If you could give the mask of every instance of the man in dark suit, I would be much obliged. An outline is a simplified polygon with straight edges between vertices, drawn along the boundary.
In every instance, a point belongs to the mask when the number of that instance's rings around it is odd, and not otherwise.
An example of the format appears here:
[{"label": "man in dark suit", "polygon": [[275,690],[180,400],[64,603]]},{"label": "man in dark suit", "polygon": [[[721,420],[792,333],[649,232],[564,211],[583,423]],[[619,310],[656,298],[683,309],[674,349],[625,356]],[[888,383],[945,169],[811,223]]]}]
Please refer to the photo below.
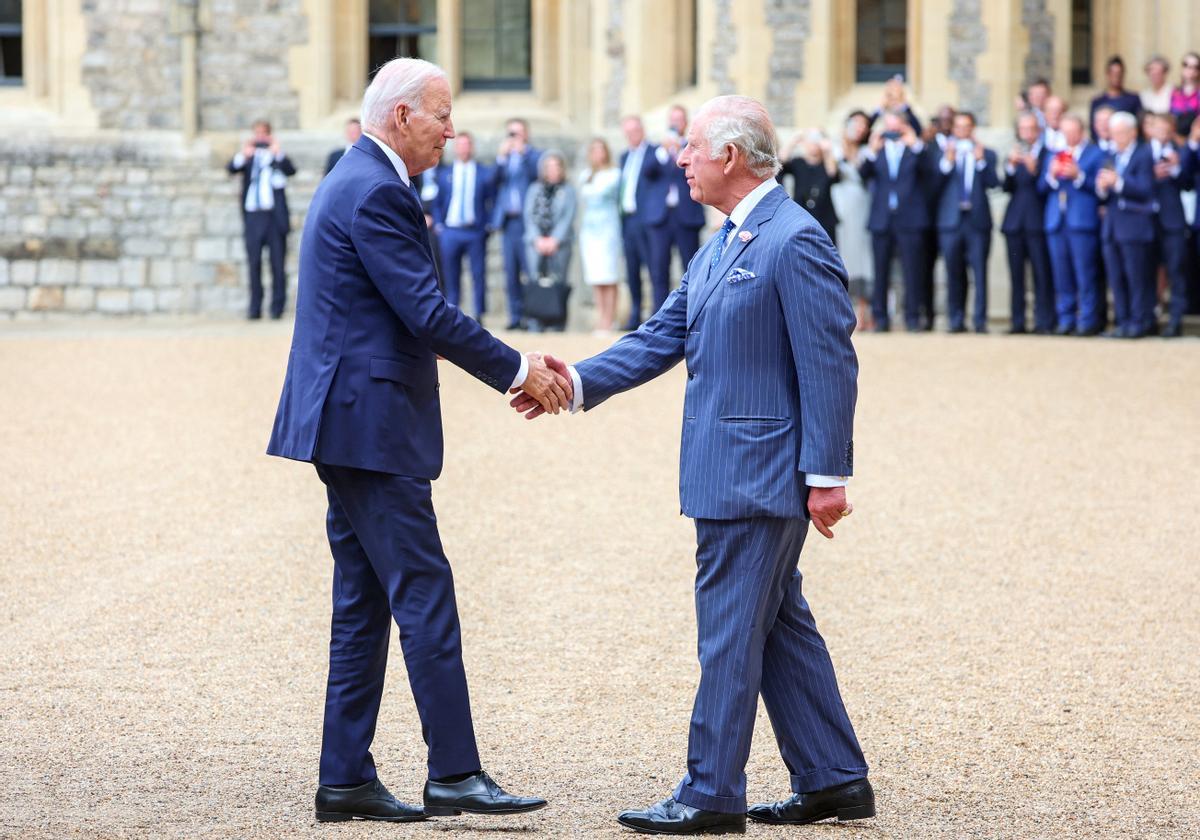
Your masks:
[{"label": "man in dark suit", "polygon": [[1057,324],[1055,334],[1097,335],[1102,329],[1105,305],[1099,298],[1099,205],[1095,190],[1095,179],[1104,161],[1104,154],[1086,139],[1086,129],[1082,117],[1068,113],[1061,122],[1065,147],[1047,158],[1037,185],[1046,198],[1045,227],[1055,289]]},{"label": "man in dark suit", "polygon": [[995,152],[984,147],[975,136],[976,124],[974,114],[959,111],[954,118],[952,136],[945,145],[939,168],[943,178],[938,198],[936,223],[939,233],[939,245],[945,261],[947,273],[947,310],[950,333],[965,332],[965,310],[967,295],[967,270],[969,265],[974,281],[975,292],[974,299],[973,324],[976,333],[987,333],[987,269],[993,226],[987,191],[999,186]]},{"label": "man in dark suit", "polygon": [[[924,268],[921,291],[920,315],[923,329],[932,331],[934,324],[936,307],[934,302],[936,270],[939,255],[944,256],[940,248],[940,231],[935,223],[926,232],[924,242]],[[957,111],[953,106],[944,103],[930,120],[921,136],[925,144],[925,154],[931,156],[936,167],[940,165],[946,149],[952,140],[954,123]],[[940,199],[944,178],[939,176],[926,179],[923,185],[928,194],[928,200],[931,211],[935,213]]]},{"label": "man in dark suit", "polygon": [[[668,287],[672,249],[678,253],[681,266],[685,268],[698,249],[700,232],[706,222],[703,207],[691,198],[684,171],[674,164],[686,144],[688,113],[682,105],[673,105],[668,114],[668,133],[660,147],[660,163],[665,156],[665,177],[667,188],[664,194],[664,222],[650,228],[650,235],[654,240],[650,246],[657,262],[651,268],[652,278],[666,278]],[[655,310],[663,301],[655,300]]]},{"label": "man in dark suit", "polygon": [[1149,145],[1154,163],[1155,186],[1154,190],[1155,266],[1165,265],[1170,291],[1170,308],[1168,324],[1163,333],[1164,337],[1177,337],[1182,334],[1182,320],[1187,308],[1188,265],[1189,261],[1187,224],[1180,192],[1191,188],[1195,158],[1186,145],[1180,146],[1175,141],[1175,121],[1172,115],[1160,114],[1151,116]]},{"label": "man in dark suit", "polygon": [[1154,324],[1154,276],[1151,270],[1150,254],[1154,239],[1153,226],[1155,181],[1153,156],[1148,145],[1137,141],[1138,119],[1128,112],[1117,112],[1110,117],[1109,126],[1113,143],[1113,164],[1102,167],[1095,180],[1096,193],[1106,207],[1101,234],[1103,253],[1113,297],[1115,325],[1112,335],[1125,338],[1140,338],[1149,334]]},{"label": "man in dark suit", "polygon": [[[680,285],[647,324],[569,371],[575,385],[573,407],[591,411],[616,395],[646,383],[683,362],[688,370],[680,461],[680,502],[683,513],[696,521],[697,544],[695,592],[701,673],[691,720],[686,774],[666,800],[618,816],[624,826],[650,834],[743,833],[747,817],[769,824],[800,824],[835,818],[842,821],[874,817],[875,801],[865,760],[840,695],[832,662],[804,596],[798,563],[810,521],[823,536],[852,511],[844,488],[851,470],[858,366],[851,336],[856,321],[842,263],[827,234],[778,184],[774,128],[764,106],[746,97],[723,96],[702,106],[678,163],[686,169],[693,197],[728,216],[717,234],[693,259]],[[772,723],[793,794],[786,800],[747,807],[745,774],[760,694]],[[706,127],[720,119],[719,145],[711,145]],[[537,414],[534,401],[517,398],[515,408]]]},{"label": "man in dark suit", "polygon": [[890,112],[884,115],[883,131],[873,135],[870,148],[862,156],[860,172],[872,191],[868,227],[872,233],[875,273],[872,307],[876,331],[886,331],[891,327],[888,306],[888,279],[893,256],[898,254],[901,262],[904,287],[904,317],[907,330],[914,332],[922,329],[920,313],[923,298],[922,285],[925,267],[925,237],[932,224],[927,183],[936,173],[936,165],[915,132],[900,113]]},{"label": "man in dark suit", "polygon": [[347,121],[344,129],[345,145],[329,153],[323,174],[327,176],[342,157],[357,141],[362,134],[360,118],[352,118]]},{"label": "man in dark suit", "polygon": [[290,230],[290,218],[286,197],[286,179],[297,171],[291,161],[281,150],[279,141],[273,137],[270,124],[263,119],[254,124],[252,137],[227,165],[227,172],[242,175],[241,200],[250,290],[248,318],[255,321],[261,317],[263,299],[262,270],[262,253],[264,246],[268,251],[272,277],[270,313],[273,319],[281,319],[286,303],[287,280],[285,271],[287,236]]},{"label": "man in dark suit", "polygon": [[[365,92],[362,109],[365,134],[317,189],[306,217],[301,256],[302,275],[291,352],[268,453],[313,463],[328,492],[327,531],[334,560],[332,633],[316,813],[318,821],[365,819],[404,821],[461,813],[514,813],[541,808],[546,802],[507,795],[480,767],[461,653],[461,638],[451,570],[442,548],[431,498],[431,483],[441,472],[443,456],[437,357],[443,357],[499,392],[519,387],[553,412],[570,401],[570,383],[552,372],[542,357],[513,351],[444,299],[438,290],[422,210],[411,177],[438,164],[445,141],[454,136],[449,85],[439,67],[417,59],[396,59],[381,67]],[[391,620],[397,623],[408,676],[429,753],[423,810],[397,801],[380,783],[370,751],[384,685]]]},{"label": "man in dark suit", "polygon": [[541,151],[529,144],[529,124],[520,118],[509,120],[506,126],[506,136],[499,148],[496,160],[496,193],[492,228],[500,233],[509,311],[507,329],[521,329],[523,317],[523,297],[522,274],[532,279],[534,267],[527,265],[527,252],[524,240],[524,209],[526,195],[531,184],[537,181]]},{"label": "man in dark suit", "polygon": [[630,316],[625,326],[627,330],[636,329],[642,321],[642,267],[646,266],[650,271],[654,311],[660,307],[669,292],[668,276],[663,272],[664,261],[659,251],[664,237],[651,235],[651,229],[667,224],[666,201],[669,184],[667,173],[668,156],[665,150],[646,141],[644,126],[639,116],[628,116],[621,123],[628,145],[620,159],[621,175],[619,201],[622,217],[622,231],[631,304]]},{"label": "man in dark suit", "polygon": [[1026,262],[1032,270],[1033,290],[1034,333],[1045,334],[1052,332],[1056,325],[1053,282],[1044,228],[1045,212],[1045,197],[1038,189],[1037,183],[1049,152],[1043,144],[1041,127],[1035,114],[1026,111],[1017,118],[1018,141],[1010,152],[1005,166],[1004,189],[1011,196],[1001,226],[1006,241],[1011,280],[1011,334],[1026,333]]},{"label": "man in dark suit", "polygon": [[454,141],[454,161],[437,167],[436,174],[438,189],[433,204],[433,215],[442,257],[442,275],[446,298],[453,306],[459,306],[462,263],[464,256],[468,258],[471,270],[475,319],[480,322],[486,310],[486,247],[489,221],[492,215],[495,187],[495,169],[474,160],[473,136],[466,132],[459,132]]}]

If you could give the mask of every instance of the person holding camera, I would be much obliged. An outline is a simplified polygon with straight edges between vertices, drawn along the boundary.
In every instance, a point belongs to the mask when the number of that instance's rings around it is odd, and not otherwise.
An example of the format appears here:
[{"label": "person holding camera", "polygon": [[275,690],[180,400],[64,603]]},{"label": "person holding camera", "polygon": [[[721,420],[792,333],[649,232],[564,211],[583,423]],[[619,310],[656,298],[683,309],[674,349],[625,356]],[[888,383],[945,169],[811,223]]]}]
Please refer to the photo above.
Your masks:
[{"label": "person holding camera", "polygon": [[227,172],[242,175],[241,206],[243,217],[250,289],[250,297],[247,317],[251,320],[260,319],[264,293],[262,282],[262,252],[264,247],[268,248],[272,277],[270,313],[273,319],[281,318],[285,306],[287,283],[285,269],[287,236],[290,230],[290,219],[286,198],[286,179],[297,172],[294,165],[282,151],[268,121],[260,120],[253,125],[253,135],[227,165]]},{"label": "person holding camera", "polygon": [[529,125],[523,118],[513,118],[506,125],[506,136],[500,145],[496,158],[496,196],[493,213],[492,229],[500,232],[509,312],[507,330],[521,329],[523,318],[523,299],[522,272],[531,279],[537,267],[528,263],[525,242],[524,213],[526,195],[531,185],[537,181],[541,152],[529,143]]}]

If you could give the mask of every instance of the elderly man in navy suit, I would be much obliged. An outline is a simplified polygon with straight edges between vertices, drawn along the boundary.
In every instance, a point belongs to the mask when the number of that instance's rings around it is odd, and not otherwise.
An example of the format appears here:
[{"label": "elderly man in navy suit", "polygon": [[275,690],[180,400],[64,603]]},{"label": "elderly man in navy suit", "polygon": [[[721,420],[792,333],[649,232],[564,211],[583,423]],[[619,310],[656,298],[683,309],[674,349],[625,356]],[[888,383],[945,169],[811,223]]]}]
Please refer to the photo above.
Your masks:
[{"label": "elderly man in navy suit", "polygon": [[1045,147],[1037,114],[1025,111],[1017,119],[1017,142],[1011,150],[1006,161],[1003,188],[1010,196],[1001,225],[1006,241],[1011,281],[1011,334],[1021,334],[1027,332],[1026,262],[1032,270],[1034,330],[1037,334],[1049,334],[1055,327],[1054,290],[1044,229],[1045,197],[1038,189],[1037,183],[1049,152]]},{"label": "elderly man in navy suit", "polygon": [[628,116],[621,125],[629,146],[620,157],[621,172],[619,201],[622,218],[622,229],[628,284],[631,297],[631,312],[625,328],[633,331],[642,321],[643,309],[642,266],[649,268],[654,312],[661,306],[669,291],[669,278],[663,267],[669,262],[661,257],[661,248],[665,246],[661,232],[651,230],[665,226],[667,218],[666,200],[668,192],[667,166],[671,163],[666,150],[647,141],[644,126],[639,116]]},{"label": "elderly man in navy suit", "polygon": [[433,217],[440,246],[445,294],[451,305],[459,306],[463,257],[467,258],[471,268],[474,317],[480,322],[486,310],[486,246],[495,190],[495,168],[475,161],[473,138],[468,132],[459,132],[454,141],[454,161],[437,167],[436,174],[438,188],[433,203]]},{"label": "elderly man in navy suit", "polygon": [[1058,335],[1096,335],[1101,331],[1106,303],[1100,300],[1099,260],[1099,205],[1095,190],[1095,179],[1104,161],[1104,154],[1093,144],[1087,142],[1083,120],[1078,115],[1070,114],[1061,119],[1064,147],[1046,159],[1038,187],[1046,199],[1044,225],[1050,254],[1055,291],[1057,323],[1055,331]]},{"label": "elderly man in navy suit", "polygon": [[973,327],[977,333],[987,332],[987,265],[991,244],[993,225],[987,191],[1000,186],[996,170],[996,155],[975,138],[975,116],[968,112],[957,112],[953,120],[952,136],[946,142],[939,167],[944,179],[938,198],[937,221],[940,248],[945,261],[947,273],[947,310],[950,333],[965,332],[965,311],[967,295],[967,269],[969,265],[974,281]]},{"label": "elderly man in navy suit", "polygon": [[875,270],[875,280],[872,305],[876,331],[887,331],[890,327],[888,304],[888,282],[893,256],[898,254],[901,262],[904,288],[904,316],[906,327],[911,333],[922,329],[921,312],[926,255],[926,235],[931,226],[930,195],[927,186],[936,175],[934,159],[925,153],[925,146],[901,113],[891,112],[884,115],[883,131],[872,136],[870,148],[862,155],[860,170],[864,180],[870,185],[871,199],[868,227],[872,234]]},{"label": "elderly man in navy suit", "polygon": [[[497,391],[520,387],[553,413],[570,401],[570,383],[550,370],[542,356],[524,356],[499,341],[446,300],[439,291],[420,200],[411,178],[437,164],[447,140],[454,137],[449,86],[441,69],[418,59],[396,59],[381,67],[365,93],[361,110],[365,133],[316,189],[306,220],[301,253],[301,281],[290,357],[268,453],[312,463],[328,494],[326,526],[334,561],[330,657],[316,812],[318,821],[378,820],[403,821],[461,813],[514,813],[543,807],[545,801],[507,795],[480,767],[461,653],[460,629],[451,571],[441,545],[431,498],[431,483],[441,472],[443,451],[437,360],[441,355]],[[423,810],[399,802],[380,783],[370,750],[381,700],[392,619],[396,624],[428,754]]]},{"label": "elderly man in navy suit", "polygon": [[1113,166],[1102,168],[1096,177],[1096,194],[1107,207],[1102,226],[1103,255],[1114,302],[1115,328],[1112,335],[1125,338],[1140,338],[1150,334],[1154,320],[1154,277],[1151,271],[1150,255],[1154,239],[1154,162],[1149,145],[1138,142],[1138,119],[1129,112],[1116,112],[1110,116],[1108,126],[1113,142]]},{"label": "elderly man in navy suit", "polygon": [[[743,832],[747,815],[745,771],[760,694],[768,711],[794,794],[786,800],[750,807],[750,818],[773,824],[868,818],[876,811],[867,765],[842,701],[830,657],[802,592],[798,561],[810,521],[828,539],[838,521],[852,512],[844,488],[852,468],[852,441],[858,365],[850,337],[856,321],[838,251],[818,223],[777,184],[776,133],[764,106],[750,98],[724,95],[701,108],[679,159],[694,198],[727,216],[719,232],[692,260],[682,281],[655,316],[607,350],[568,369],[574,384],[573,409],[592,410],[614,395],[644,384],[684,361],[687,370],[680,466],[681,509],[696,521],[698,569],[695,586],[701,677],[692,716],[686,775],[668,798],[643,810],[622,813],[619,822],[640,832],[671,834]],[[533,400],[518,395],[513,406],[533,417],[542,412]]]}]

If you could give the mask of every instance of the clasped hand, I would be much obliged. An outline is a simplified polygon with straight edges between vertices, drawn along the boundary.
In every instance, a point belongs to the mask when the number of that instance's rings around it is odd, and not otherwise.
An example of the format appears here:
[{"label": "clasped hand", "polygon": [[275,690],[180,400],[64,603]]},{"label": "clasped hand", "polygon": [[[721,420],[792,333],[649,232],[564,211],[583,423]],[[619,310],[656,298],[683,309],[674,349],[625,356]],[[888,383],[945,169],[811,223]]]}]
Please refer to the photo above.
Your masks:
[{"label": "clasped hand", "polygon": [[520,403],[525,408],[516,408],[520,412],[529,412],[525,415],[530,419],[544,413],[558,414],[563,409],[569,410],[574,396],[572,382],[565,363],[551,356],[535,352],[526,354],[529,366],[527,377],[521,386],[511,389],[510,393],[519,395],[509,404],[515,407]]}]

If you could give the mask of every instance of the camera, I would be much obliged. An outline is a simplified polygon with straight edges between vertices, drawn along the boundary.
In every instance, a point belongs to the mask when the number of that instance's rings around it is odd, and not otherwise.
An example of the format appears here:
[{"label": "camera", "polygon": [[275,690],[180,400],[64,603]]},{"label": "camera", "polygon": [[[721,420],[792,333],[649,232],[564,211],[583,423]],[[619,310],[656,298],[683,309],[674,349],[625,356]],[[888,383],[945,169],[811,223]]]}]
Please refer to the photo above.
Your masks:
[{"label": "camera", "polygon": [[885,140],[889,140],[894,141],[900,139],[900,132],[896,131],[885,131],[882,135]]}]

